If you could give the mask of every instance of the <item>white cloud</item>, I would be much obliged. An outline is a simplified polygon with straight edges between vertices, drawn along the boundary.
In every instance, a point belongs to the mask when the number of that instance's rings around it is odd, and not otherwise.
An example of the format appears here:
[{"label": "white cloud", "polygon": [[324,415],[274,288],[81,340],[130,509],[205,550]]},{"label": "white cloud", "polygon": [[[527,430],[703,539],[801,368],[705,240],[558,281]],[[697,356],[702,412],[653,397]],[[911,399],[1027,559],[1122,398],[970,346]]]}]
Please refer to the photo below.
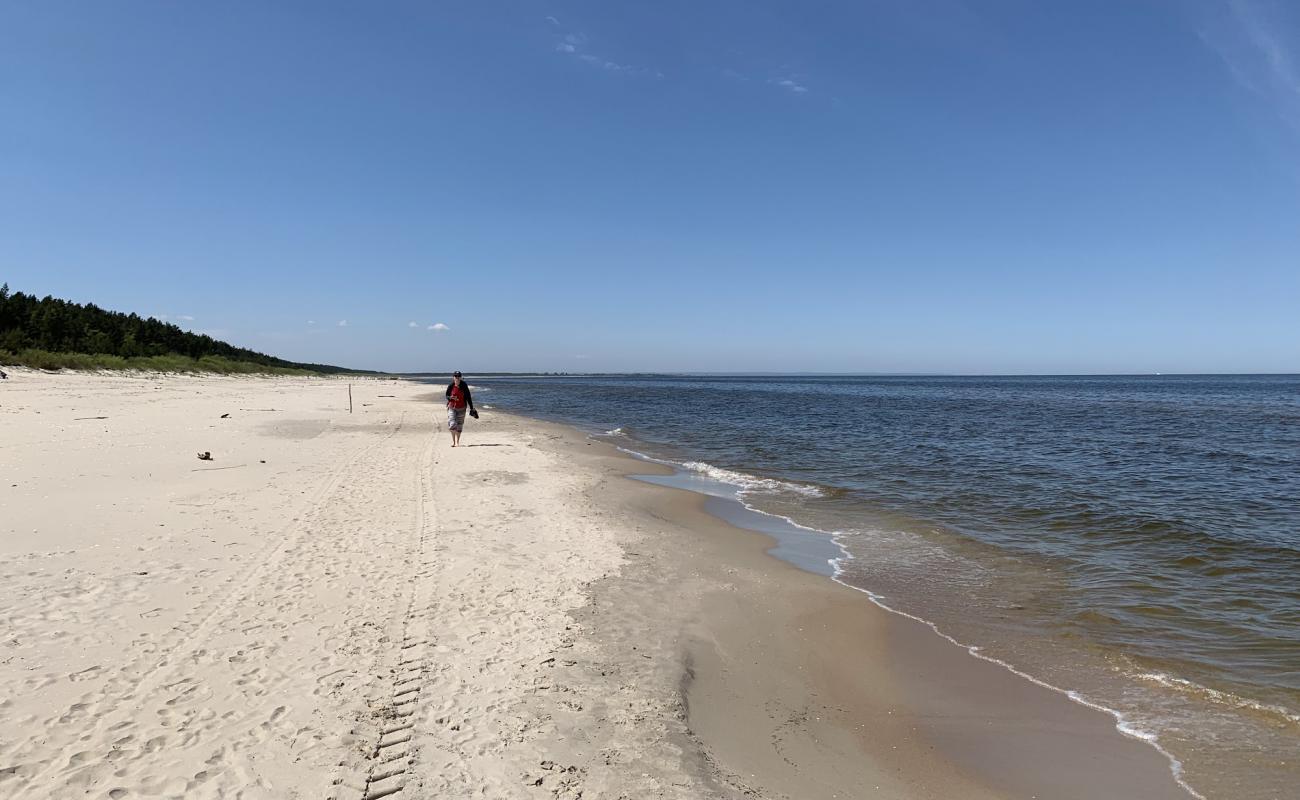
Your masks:
[{"label": "white cloud", "polygon": [[409,323],[408,321],[408,327],[413,329],[419,327],[419,323],[418,323],[414,321],[410,321]]},{"label": "white cloud", "polygon": [[178,315],[176,318],[183,321],[194,321],[196,317],[189,315]]},{"label": "white cloud", "polygon": [[306,324],[309,325],[314,325],[317,323],[313,320],[307,320]]},{"label": "white cloud", "polygon": [[587,36],[580,33],[567,33],[555,47],[556,51],[608,72],[663,78],[663,73],[659,71],[618,62],[586,51]]},{"label": "white cloud", "polygon": [[1295,27],[1296,19],[1284,19],[1285,4],[1265,4],[1248,0],[1229,0],[1221,7],[1224,11],[1208,22],[1200,37],[1205,44],[1216,52],[1237,84],[1266,103],[1288,125],[1300,133],[1300,65],[1287,40],[1287,32]]},{"label": "white cloud", "polygon": [[545,19],[547,21],[558,27],[561,25],[558,19],[553,16],[546,16]]},{"label": "white cloud", "polygon": [[346,327],[349,325],[348,324],[347,320],[340,320],[337,324],[338,327]]},{"label": "white cloud", "polygon": [[451,330],[446,324],[440,322],[428,326],[427,330],[432,331],[439,332],[443,332]]},{"label": "white cloud", "polygon": [[791,78],[775,79],[771,82],[775,85],[788,90],[793,93],[800,94],[808,92],[808,88]]}]

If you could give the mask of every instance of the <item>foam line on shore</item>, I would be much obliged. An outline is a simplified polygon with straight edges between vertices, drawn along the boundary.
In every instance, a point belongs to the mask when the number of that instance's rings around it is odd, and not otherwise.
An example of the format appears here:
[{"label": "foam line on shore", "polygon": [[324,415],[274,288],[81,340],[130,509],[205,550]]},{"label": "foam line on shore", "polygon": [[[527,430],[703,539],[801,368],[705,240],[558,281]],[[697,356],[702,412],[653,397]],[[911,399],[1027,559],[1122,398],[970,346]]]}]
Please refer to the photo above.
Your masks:
[{"label": "foam line on shore", "polygon": [[934,622],[888,605],[875,593],[867,589],[847,583],[839,577],[839,563],[834,565],[837,571],[832,580],[845,587],[864,594],[874,604],[882,609],[925,625],[942,638],[962,649],[974,657],[999,666],[1021,678],[1041,687],[1065,696],[1077,704],[1106,713],[1114,718],[1116,730],[1124,735],[1144,742],[1152,747],[1168,760],[1172,777],[1181,787],[1197,800],[1207,800],[1183,779],[1183,763],[1159,743],[1157,734],[1142,729],[1132,724],[1122,712],[1093,701],[1074,690],[1063,689],[1025,672],[1005,661],[983,654],[979,646],[969,645],[946,633]]},{"label": "foam line on shore", "polygon": [[[1159,743],[1157,734],[1138,727],[1122,712],[1091,700],[1074,690],[1064,689],[1034,676],[1003,660],[984,654],[979,646],[966,644],[945,632],[933,621],[888,605],[877,593],[843,581],[841,561],[855,559],[839,539],[850,532],[828,531],[801,524],[787,516],[762,510],[747,502],[744,496],[770,486],[769,491],[799,491],[798,485],[713,467],[703,462],[679,462],[651,456],[616,444],[618,450],[635,458],[670,467],[680,472],[701,475],[716,482],[736,486],[733,499],[751,512],[779,519],[800,530],[827,535],[844,555],[828,560],[832,569],[831,580],[849,589],[862,593],[876,606],[886,611],[925,625],[940,637],[976,658],[994,664],[1027,681],[1061,695],[1082,706],[1108,714],[1114,719],[1116,730],[1124,736],[1142,741],[1152,747],[1166,759],[1174,781],[1196,800],[1207,799],[1185,781],[1183,763]],[[608,436],[624,434],[622,427],[602,434]],[[725,476],[735,476],[742,480],[728,480]]]},{"label": "foam line on shore", "polygon": [[1137,679],[1154,683],[1164,688],[1193,694],[1214,703],[1230,707],[1247,709],[1260,713],[1278,717],[1284,722],[1300,726],[1300,716],[1281,706],[1260,702],[1231,693],[1211,688],[1186,679],[1159,672],[1142,672],[1135,675]]},{"label": "foam line on shore", "polygon": [[825,494],[816,487],[768,478],[764,478],[721,468],[700,461],[680,462],[651,456],[623,446],[615,445],[616,449],[635,458],[669,467],[684,473],[692,473],[717,482],[737,487],[732,497],[750,511],[783,520],[794,527],[806,531],[826,534],[824,530],[804,525],[787,516],[762,510],[745,501],[744,496],[754,492],[791,492],[810,497],[819,497]]}]

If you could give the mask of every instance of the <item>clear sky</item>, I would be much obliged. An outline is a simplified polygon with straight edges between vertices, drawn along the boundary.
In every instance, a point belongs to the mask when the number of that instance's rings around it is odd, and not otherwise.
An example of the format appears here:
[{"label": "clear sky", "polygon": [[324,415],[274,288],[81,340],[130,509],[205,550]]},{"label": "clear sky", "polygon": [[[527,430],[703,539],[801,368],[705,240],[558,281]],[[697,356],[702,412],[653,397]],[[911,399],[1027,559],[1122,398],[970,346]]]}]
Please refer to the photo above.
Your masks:
[{"label": "clear sky", "polygon": [[160,316],[238,344],[295,359],[391,370],[1074,372],[1300,371],[1300,4],[1265,0],[988,0],[544,2],[0,2],[0,278],[14,289]]}]

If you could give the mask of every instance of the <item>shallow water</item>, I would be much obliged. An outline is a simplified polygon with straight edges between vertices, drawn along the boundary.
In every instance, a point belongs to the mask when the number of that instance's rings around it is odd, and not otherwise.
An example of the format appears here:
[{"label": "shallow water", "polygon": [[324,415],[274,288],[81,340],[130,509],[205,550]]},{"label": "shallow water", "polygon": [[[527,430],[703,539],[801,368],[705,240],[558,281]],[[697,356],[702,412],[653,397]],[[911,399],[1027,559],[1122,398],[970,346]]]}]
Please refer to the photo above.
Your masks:
[{"label": "shallow water", "polygon": [[1049,378],[639,377],[474,380],[480,403],[579,425],[635,452],[672,462],[704,487],[725,487],[751,508],[824,532],[848,554],[836,564],[838,580],[870,592],[890,606],[934,622],[950,636],[1035,677],[1117,712],[1129,733],[1153,738],[1183,764],[1185,780],[1205,796],[1243,798],[1296,797],[1300,773],[1300,389],[1300,376],[1056,377]]}]

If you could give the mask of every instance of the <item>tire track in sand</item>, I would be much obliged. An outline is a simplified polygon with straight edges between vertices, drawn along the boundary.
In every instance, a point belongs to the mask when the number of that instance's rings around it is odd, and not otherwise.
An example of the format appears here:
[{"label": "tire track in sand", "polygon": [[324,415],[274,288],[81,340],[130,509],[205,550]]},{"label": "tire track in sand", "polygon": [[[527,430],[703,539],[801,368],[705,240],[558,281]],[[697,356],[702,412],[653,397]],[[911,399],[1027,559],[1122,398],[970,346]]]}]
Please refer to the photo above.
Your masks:
[{"label": "tire track in sand", "polygon": [[380,800],[400,794],[411,785],[413,771],[419,751],[415,741],[417,713],[430,670],[429,656],[434,642],[426,621],[433,616],[432,597],[431,532],[437,529],[437,515],[432,493],[431,477],[434,442],[432,436],[423,452],[414,476],[416,497],[408,574],[400,577],[405,588],[400,619],[401,635],[394,645],[378,657],[366,709],[358,722],[367,737],[365,752],[352,760],[345,760],[336,772],[326,800]]}]

